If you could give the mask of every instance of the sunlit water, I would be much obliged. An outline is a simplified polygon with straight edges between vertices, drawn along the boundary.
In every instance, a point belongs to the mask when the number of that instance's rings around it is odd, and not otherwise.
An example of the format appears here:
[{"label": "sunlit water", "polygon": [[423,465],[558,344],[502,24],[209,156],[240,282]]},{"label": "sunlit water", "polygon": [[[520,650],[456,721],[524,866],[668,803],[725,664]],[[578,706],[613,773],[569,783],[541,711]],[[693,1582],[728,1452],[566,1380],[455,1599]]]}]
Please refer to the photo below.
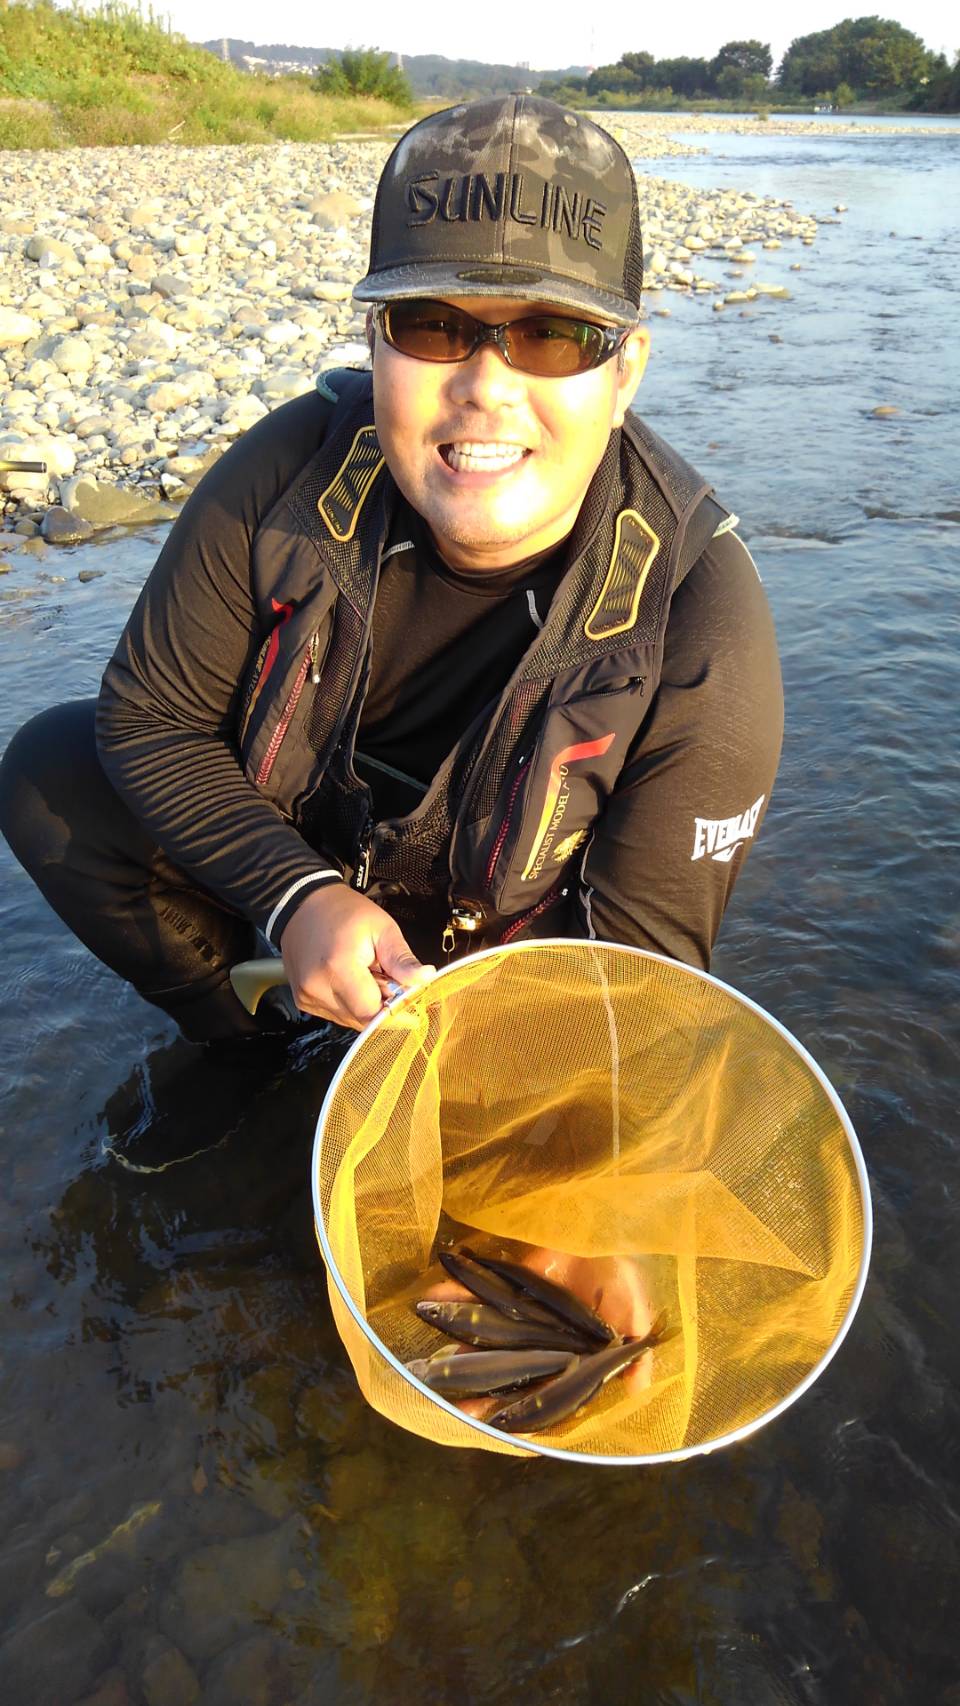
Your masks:
[{"label": "sunlit water", "polygon": [[[5,986],[0,1401],[0,1695],[14,1706],[189,1700],[274,1703],[713,1703],[717,1706],[956,1705],[958,1351],[956,1338],[960,983],[958,491],[957,138],[706,138],[711,154],[655,166],[682,181],[749,188],[823,215],[850,207],[810,248],[759,254],[756,276],[789,283],[794,299],[724,311],[670,294],[640,404],[649,421],[704,470],[740,516],[775,610],[784,665],[788,732],[774,802],[723,929],[713,969],[785,1021],[835,1082],[862,1137],[878,1220],[871,1280],[850,1337],[816,1387],[778,1422],[718,1456],[658,1470],[606,1471],[443,1452],[393,1428],[362,1405],[331,1323],[311,1226],[307,1162],[334,1048],[233,1112],[194,1105],[211,1153],[162,1173],[131,1174],[102,1150],[168,1068],[173,1030],[75,945],[4,852],[2,899]],[[158,532],[53,554],[0,580],[3,736],[48,702],[89,693],[161,540]]]}]

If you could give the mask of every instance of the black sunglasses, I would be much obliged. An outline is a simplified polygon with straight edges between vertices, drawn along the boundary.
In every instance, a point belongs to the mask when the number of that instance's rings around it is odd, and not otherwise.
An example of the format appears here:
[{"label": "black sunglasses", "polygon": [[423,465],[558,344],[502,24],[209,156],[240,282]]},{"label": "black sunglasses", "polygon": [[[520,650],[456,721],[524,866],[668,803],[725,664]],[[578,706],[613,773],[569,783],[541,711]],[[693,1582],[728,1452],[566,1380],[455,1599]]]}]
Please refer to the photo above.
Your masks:
[{"label": "black sunglasses", "polygon": [[606,362],[625,343],[630,328],[618,328],[548,313],[536,313],[494,326],[481,321],[455,305],[428,299],[416,299],[378,304],[374,319],[387,343],[402,354],[421,360],[439,363],[463,363],[485,343],[494,343],[507,365],[536,377],[567,377],[584,373]]}]

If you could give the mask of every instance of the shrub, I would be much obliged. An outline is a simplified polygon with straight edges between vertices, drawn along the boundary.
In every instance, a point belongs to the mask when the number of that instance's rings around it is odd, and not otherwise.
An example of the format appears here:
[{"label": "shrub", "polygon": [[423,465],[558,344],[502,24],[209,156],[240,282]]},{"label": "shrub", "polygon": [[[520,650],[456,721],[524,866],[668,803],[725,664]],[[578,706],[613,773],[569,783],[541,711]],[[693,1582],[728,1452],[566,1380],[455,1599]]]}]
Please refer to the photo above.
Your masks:
[{"label": "shrub", "polygon": [[312,85],[318,92],[339,95],[359,95],[377,97],[402,107],[411,107],[412,95],[408,81],[398,66],[389,64],[389,55],[373,48],[347,48],[339,57],[318,68]]}]

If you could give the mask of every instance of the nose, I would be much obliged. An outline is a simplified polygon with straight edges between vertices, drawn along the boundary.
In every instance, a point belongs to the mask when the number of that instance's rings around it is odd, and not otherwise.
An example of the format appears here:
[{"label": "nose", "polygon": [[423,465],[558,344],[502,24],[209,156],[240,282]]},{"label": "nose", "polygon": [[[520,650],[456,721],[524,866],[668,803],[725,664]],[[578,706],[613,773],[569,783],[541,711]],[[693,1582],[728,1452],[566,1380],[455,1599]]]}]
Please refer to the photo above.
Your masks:
[{"label": "nose", "polygon": [[461,407],[474,407],[489,413],[519,405],[525,400],[526,392],[524,376],[517,370],[509,366],[494,343],[485,343],[466,361],[451,368],[448,390],[451,401]]}]

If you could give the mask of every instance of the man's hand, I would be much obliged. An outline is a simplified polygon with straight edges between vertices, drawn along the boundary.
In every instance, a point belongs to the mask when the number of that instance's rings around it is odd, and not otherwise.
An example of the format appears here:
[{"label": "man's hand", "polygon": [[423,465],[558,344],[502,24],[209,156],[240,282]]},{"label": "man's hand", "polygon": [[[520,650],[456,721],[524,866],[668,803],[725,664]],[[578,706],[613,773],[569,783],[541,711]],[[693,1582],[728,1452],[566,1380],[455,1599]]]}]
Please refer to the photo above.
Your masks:
[{"label": "man's hand", "polygon": [[339,1025],[361,1031],[382,1008],[386,980],[392,979],[406,989],[436,970],[422,965],[414,956],[396,922],[371,899],[338,882],[316,890],[300,906],[284,930],[279,944],[296,1006],[303,1011],[333,1020]]}]

